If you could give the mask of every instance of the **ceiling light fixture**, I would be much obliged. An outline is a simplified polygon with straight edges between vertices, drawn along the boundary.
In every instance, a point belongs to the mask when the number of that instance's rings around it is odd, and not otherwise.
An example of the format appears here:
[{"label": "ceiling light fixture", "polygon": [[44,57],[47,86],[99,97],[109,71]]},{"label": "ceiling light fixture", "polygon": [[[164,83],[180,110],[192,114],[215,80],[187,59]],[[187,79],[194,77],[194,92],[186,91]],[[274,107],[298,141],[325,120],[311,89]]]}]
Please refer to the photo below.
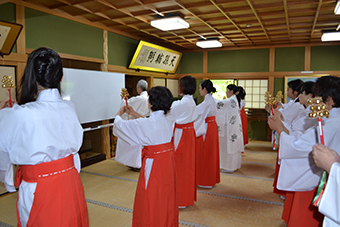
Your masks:
[{"label": "ceiling light fixture", "polygon": [[151,26],[155,27],[163,31],[166,31],[180,29],[189,28],[189,23],[177,16],[176,17],[172,17],[168,18],[159,19],[151,21]]},{"label": "ceiling light fixture", "polygon": [[323,42],[328,41],[340,41],[340,32],[329,32],[327,33],[323,33],[322,37],[321,38],[321,39]]},{"label": "ceiling light fixture", "polygon": [[340,14],[340,1],[338,1],[336,6],[334,10],[335,15],[336,14]]},{"label": "ceiling light fixture", "polygon": [[206,40],[196,42],[196,45],[202,48],[213,48],[222,47],[222,43],[218,41],[220,40],[216,39],[210,40],[208,39]]}]

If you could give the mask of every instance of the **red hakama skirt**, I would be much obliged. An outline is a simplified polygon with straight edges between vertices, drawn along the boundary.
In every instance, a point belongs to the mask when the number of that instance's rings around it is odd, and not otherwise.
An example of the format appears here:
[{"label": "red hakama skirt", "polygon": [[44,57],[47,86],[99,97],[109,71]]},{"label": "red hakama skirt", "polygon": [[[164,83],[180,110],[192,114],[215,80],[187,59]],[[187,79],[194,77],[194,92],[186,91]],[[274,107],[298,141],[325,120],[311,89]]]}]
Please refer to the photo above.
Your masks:
[{"label": "red hakama skirt", "polygon": [[280,166],[278,163],[279,152],[279,148],[278,147],[277,154],[276,166],[275,171],[275,176],[273,184],[273,192],[277,194],[282,196],[286,196],[286,191],[278,189],[277,186],[278,177]]},{"label": "red hakama skirt", "polygon": [[[59,227],[66,226],[85,227],[89,226],[87,206],[86,204],[83,186],[78,171],[74,168],[73,154],[66,157],[55,161],[54,161],[33,165],[21,165],[19,166],[16,174],[15,185],[19,186],[22,180],[32,183],[37,183],[36,189],[34,193],[34,199],[27,224],[27,227],[34,226],[46,226]],[[21,227],[19,213],[17,210],[18,223],[18,227]]]},{"label": "red hakama skirt", "polygon": [[177,181],[176,186],[177,200],[178,206],[186,206],[193,205],[196,198],[197,189],[196,188],[196,179],[195,172],[196,174],[195,165],[195,145],[196,135],[193,122],[185,124],[175,124],[175,129],[182,129],[182,133],[181,138],[177,147],[174,154],[176,170],[176,179]]},{"label": "red hakama skirt", "polygon": [[322,227],[323,218],[324,216],[319,212],[317,207],[313,206],[312,203],[313,199],[316,194],[317,188],[316,188],[311,191],[293,192],[288,192],[287,190],[286,196],[283,213],[282,215],[282,219],[285,220],[289,227],[298,227],[302,226],[315,227]]},{"label": "red hakama skirt", "polygon": [[[215,184],[220,182],[220,172],[219,149],[219,143],[218,128],[217,124],[215,120],[215,116],[206,117],[205,121],[207,124],[207,130],[203,144],[203,149],[196,149],[197,159],[197,185],[204,186],[214,186]],[[195,141],[198,142],[200,141]]]},{"label": "red hakama skirt", "polygon": [[[145,146],[143,150],[142,167],[140,173],[136,192],[134,205],[132,227],[143,227],[147,226],[152,227],[178,227],[178,207],[176,197],[176,177],[174,156],[173,147],[173,142],[163,144],[150,146]],[[145,168],[147,159],[153,159],[153,162],[147,184],[146,185]]]},{"label": "red hakama skirt", "polygon": [[244,145],[248,144],[248,124],[247,115],[243,106],[242,109],[240,111],[240,115],[241,119],[242,129]]}]

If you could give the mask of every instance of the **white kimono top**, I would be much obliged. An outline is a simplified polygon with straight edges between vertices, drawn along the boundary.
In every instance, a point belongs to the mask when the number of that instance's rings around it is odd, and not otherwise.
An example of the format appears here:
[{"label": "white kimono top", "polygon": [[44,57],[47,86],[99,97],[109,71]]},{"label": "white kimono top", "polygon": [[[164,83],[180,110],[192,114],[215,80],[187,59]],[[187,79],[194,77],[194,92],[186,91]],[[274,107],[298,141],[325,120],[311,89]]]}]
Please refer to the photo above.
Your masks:
[{"label": "white kimono top", "polygon": [[328,178],[324,193],[322,196],[318,206],[320,212],[325,215],[324,221],[323,223],[323,227],[339,227],[340,225],[340,195],[339,197],[340,191],[340,163],[335,162],[332,166],[330,172],[329,178]]},{"label": "white kimono top", "polygon": [[[128,166],[136,168],[140,168],[141,166],[141,156],[142,146],[140,145],[135,145],[133,146],[125,142],[124,140],[119,139],[117,140],[116,151],[116,161]],[[138,96],[133,97],[129,99],[128,100],[128,105],[132,107],[136,112],[145,117],[150,115],[150,110],[148,107],[148,94],[145,90]],[[125,113],[120,117],[125,120],[130,119],[134,119],[134,117]],[[120,106],[122,106],[126,105],[126,102],[123,98]]]},{"label": "white kimono top", "polygon": [[[171,142],[172,137],[173,133],[172,128],[173,122],[163,114],[165,112],[160,110],[152,112],[149,118],[140,118],[132,120],[123,120],[120,116],[116,116],[113,128],[113,134],[128,144],[132,146],[138,145],[143,146],[153,145],[157,145]],[[146,161],[145,172],[145,178],[147,182],[152,168],[153,160],[148,158]],[[139,155],[137,152],[135,155]]]},{"label": "white kimono top", "polygon": [[[167,118],[172,119],[173,123],[182,124],[186,124],[192,122],[193,122],[197,119],[198,115],[196,108],[196,104],[194,100],[192,95],[184,95],[181,100],[175,101],[172,104],[170,112],[167,116]],[[175,129],[174,136],[174,142],[175,150],[176,150],[182,134],[183,129]]]},{"label": "white kimono top", "polygon": [[[145,117],[150,115],[150,110],[148,107],[148,95],[147,91],[143,91],[140,95],[133,97],[132,97],[126,101],[128,101],[128,105],[132,107],[136,112]],[[125,113],[121,116],[124,120],[129,119],[134,119],[134,117],[132,116],[130,116],[126,113]],[[125,105],[126,105],[126,103],[125,99],[122,99],[120,106],[121,107]]]},{"label": "white kimono top", "polygon": [[[318,127],[310,128],[303,133],[298,131],[290,132],[290,136],[283,132],[280,134],[280,147],[279,158],[281,162],[281,165],[278,177],[277,188],[281,190],[294,191],[309,191],[318,186],[321,176],[323,171],[315,165],[311,154],[313,145],[319,142]],[[332,108],[330,111],[330,118],[323,118],[323,126],[325,145],[334,150],[340,155],[340,108]]]},{"label": "white kimono top", "polygon": [[309,115],[310,111],[310,106],[309,106],[303,111],[305,112],[300,112],[300,115],[293,120],[293,122],[287,122],[285,121],[283,122],[286,128],[290,131],[298,131],[303,132],[312,127],[314,127],[317,125],[318,121],[317,119],[310,118]]},{"label": "white kimono top", "polygon": [[304,113],[305,109],[303,105],[298,102],[296,102],[297,98],[295,100],[291,100],[286,104],[282,104],[283,107],[280,109],[278,110],[281,112],[285,122],[289,122],[291,123],[302,114]]},{"label": "white kimono top", "polygon": [[206,94],[203,102],[199,104],[196,108],[198,115],[198,117],[194,123],[196,133],[196,137],[198,137],[206,134],[207,127],[207,123],[205,123],[205,119],[208,117],[212,116],[216,116],[217,112],[216,104],[214,99],[210,93],[209,93],[207,94]]},{"label": "white kimono top", "polygon": [[[21,165],[33,165],[56,160],[66,157],[70,155],[74,155],[74,163],[79,173],[80,170],[80,159],[77,152],[82,144],[83,134],[83,129],[78,119],[74,106],[71,102],[63,100],[62,99],[57,89],[47,89],[40,92],[36,101],[20,105],[14,104],[12,108],[5,108],[0,111],[0,181],[5,183],[7,190],[14,191],[13,173],[12,164]],[[33,202],[36,183],[28,183],[23,180],[20,186],[19,194],[18,209],[20,214],[21,220],[28,220],[28,216]]]}]

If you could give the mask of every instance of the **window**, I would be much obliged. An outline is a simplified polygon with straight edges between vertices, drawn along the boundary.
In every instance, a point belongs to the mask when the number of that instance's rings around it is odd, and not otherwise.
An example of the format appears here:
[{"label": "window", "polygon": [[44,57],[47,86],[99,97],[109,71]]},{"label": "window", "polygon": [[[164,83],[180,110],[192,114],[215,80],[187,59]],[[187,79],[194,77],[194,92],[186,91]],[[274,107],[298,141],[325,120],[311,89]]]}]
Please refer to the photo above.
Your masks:
[{"label": "window", "polygon": [[268,80],[238,80],[238,86],[241,86],[245,89],[246,93],[245,100],[246,104],[245,108],[263,108],[265,107],[264,98],[265,100],[264,95],[267,90],[268,92]]}]

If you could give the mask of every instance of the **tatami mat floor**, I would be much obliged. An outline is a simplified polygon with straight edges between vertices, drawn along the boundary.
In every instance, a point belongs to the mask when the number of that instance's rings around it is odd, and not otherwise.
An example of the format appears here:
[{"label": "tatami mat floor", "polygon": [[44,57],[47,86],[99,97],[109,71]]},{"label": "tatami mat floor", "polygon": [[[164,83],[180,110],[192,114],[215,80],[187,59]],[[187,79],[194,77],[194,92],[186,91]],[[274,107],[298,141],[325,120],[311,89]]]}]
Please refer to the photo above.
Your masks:
[{"label": "tatami mat floor", "polygon": [[[277,195],[272,192],[272,186],[274,175],[276,156],[276,152],[272,150],[269,142],[255,141],[251,141],[246,147],[244,155],[242,157],[242,167],[234,173],[230,174],[221,173],[221,183],[210,189],[198,189],[197,202],[192,206],[180,210],[179,215],[180,223],[180,227],[189,226],[202,227],[206,226],[217,227],[233,226],[238,227],[254,226],[269,227],[286,227],[285,223],[281,218],[284,201]],[[130,227],[132,224],[132,213],[135,191],[139,173],[133,171],[112,159],[83,168],[80,174],[84,186],[89,214],[90,226],[95,227],[104,227],[108,226],[119,227]],[[0,227],[17,226],[15,207],[17,192],[0,196]],[[4,190],[0,186],[0,193]]]}]

